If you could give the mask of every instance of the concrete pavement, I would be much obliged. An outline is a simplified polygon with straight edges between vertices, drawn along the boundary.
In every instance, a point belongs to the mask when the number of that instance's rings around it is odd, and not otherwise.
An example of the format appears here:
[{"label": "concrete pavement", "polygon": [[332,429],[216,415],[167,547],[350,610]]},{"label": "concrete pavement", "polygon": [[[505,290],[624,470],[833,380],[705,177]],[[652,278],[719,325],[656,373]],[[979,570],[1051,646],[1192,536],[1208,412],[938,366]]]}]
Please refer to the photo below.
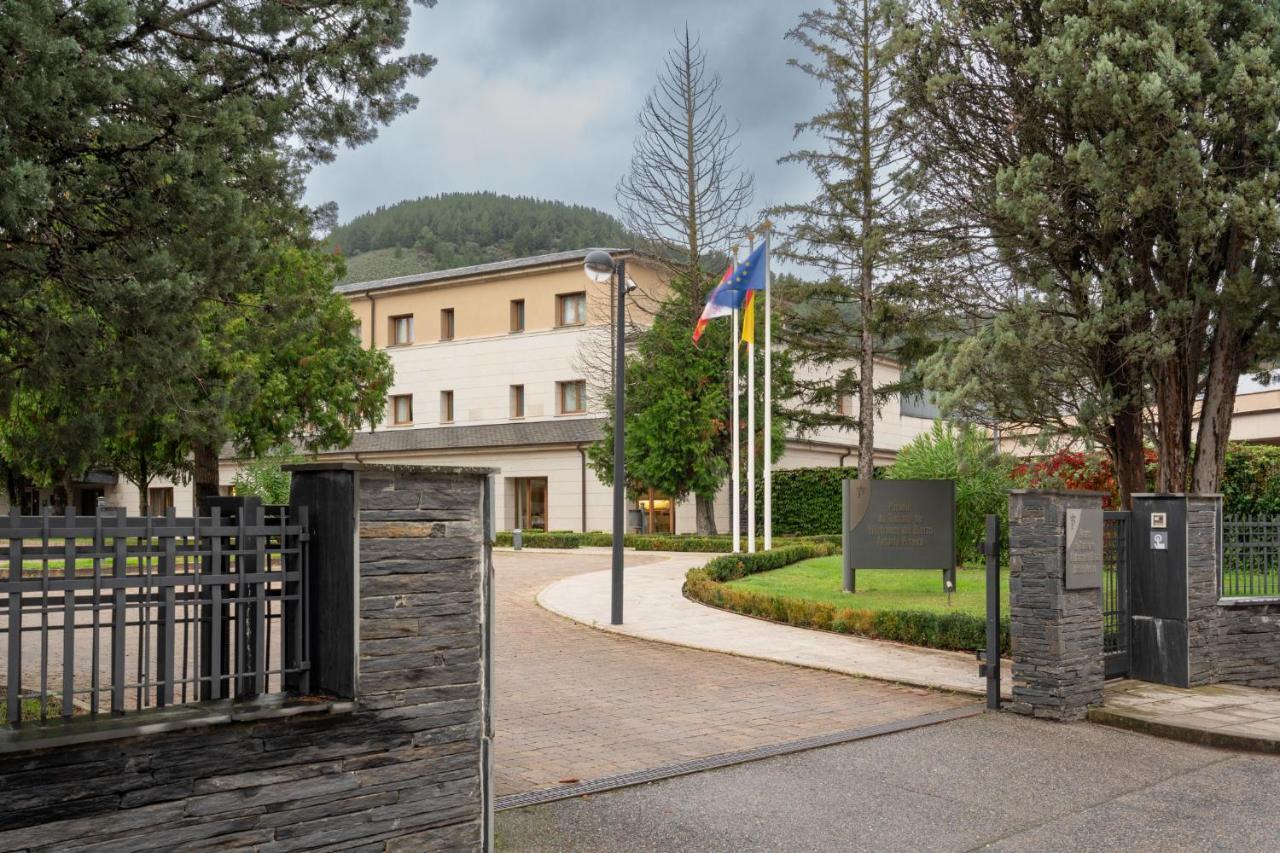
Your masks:
[{"label": "concrete pavement", "polygon": [[[684,598],[681,590],[687,570],[705,564],[712,554],[661,554],[642,564],[629,551],[624,586],[624,625],[610,625],[610,572],[600,571],[567,577],[549,585],[538,596],[538,603],[552,612],[601,630],[641,639],[912,685],[985,696],[985,681],[977,676],[977,663],[972,654],[929,649],[783,625],[723,611]],[[1010,661],[1005,661],[1002,692],[1011,696]]]},{"label": "concrete pavement", "polygon": [[1123,851],[1280,850],[1280,758],[1214,750],[1086,724],[1062,724],[991,713],[974,718],[586,797],[504,812],[498,815],[498,849],[524,853],[644,851],[767,851],[900,850]]}]

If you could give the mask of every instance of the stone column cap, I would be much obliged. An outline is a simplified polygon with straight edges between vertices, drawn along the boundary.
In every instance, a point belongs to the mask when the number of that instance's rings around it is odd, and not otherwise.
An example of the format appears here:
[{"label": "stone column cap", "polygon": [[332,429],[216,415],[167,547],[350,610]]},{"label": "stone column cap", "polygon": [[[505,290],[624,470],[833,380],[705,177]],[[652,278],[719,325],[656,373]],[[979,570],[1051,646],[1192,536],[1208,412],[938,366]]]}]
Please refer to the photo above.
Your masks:
[{"label": "stone column cap", "polygon": [[1108,497],[1111,493],[1107,491],[1093,490],[1044,489],[1037,489],[1017,488],[1009,490],[1009,494],[1018,495],[1035,495],[1097,497]]},{"label": "stone column cap", "polygon": [[1135,493],[1130,497],[1137,498],[1223,498],[1223,493],[1171,492],[1167,493],[1153,493]]}]

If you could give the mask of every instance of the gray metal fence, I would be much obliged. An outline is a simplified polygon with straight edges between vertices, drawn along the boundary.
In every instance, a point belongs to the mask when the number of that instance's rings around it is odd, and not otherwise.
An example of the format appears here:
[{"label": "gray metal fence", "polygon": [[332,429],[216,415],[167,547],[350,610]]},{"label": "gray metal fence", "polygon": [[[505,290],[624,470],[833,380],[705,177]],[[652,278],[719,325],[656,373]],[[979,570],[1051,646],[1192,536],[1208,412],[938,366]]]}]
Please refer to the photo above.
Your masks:
[{"label": "gray metal fence", "polygon": [[1221,596],[1225,598],[1280,598],[1280,517],[1229,516],[1223,519],[1223,553],[1220,584]]},{"label": "gray metal fence", "polygon": [[0,645],[6,668],[0,672],[9,724],[28,718],[123,712],[213,699],[242,698],[287,690],[305,692],[308,667],[306,570],[308,543],[306,508],[268,507],[253,499],[219,499],[207,517],[128,517],[123,510],[104,510],[95,516],[21,516],[15,511],[0,521]]}]

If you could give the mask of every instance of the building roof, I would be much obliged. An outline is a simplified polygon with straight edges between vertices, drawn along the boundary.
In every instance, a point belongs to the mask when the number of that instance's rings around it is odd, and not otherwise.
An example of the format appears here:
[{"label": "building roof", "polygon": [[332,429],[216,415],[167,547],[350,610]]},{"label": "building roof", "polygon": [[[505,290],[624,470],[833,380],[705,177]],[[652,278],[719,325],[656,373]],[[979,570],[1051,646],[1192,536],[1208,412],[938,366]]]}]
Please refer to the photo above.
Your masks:
[{"label": "building roof", "polygon": [[373,432],[357,432],[347,447],[334,451],[347,454],[506,447],[590,443],[602,438],[605,419],[600,417],[588,418],[575,417],[546,420],[474,425],[429,427],[404,429],[383,429]]},{"label": "building roof", "polygon": [[[335,290],[340,293],[362,293],[402,287],[444,283],[455,280],[542,267],[583,261],[586,255],[595,249],[586,248],[444,270],[428,272],[371,281],[357,282],[336,286]],[[621,248],[607,248],[603,250],[613,255],[632,255],[634,250]]]}]

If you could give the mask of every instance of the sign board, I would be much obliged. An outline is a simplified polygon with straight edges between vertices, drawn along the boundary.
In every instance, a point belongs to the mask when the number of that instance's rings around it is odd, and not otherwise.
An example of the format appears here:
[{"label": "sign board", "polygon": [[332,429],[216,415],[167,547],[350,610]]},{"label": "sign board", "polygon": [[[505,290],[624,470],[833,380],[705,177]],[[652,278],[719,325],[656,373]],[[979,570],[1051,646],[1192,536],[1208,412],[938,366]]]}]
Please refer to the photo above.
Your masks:
[{"label": "sign board", "polygon": [[1093,589],[1102,587],[1104,514],[1102,509],[1092,509],[1068,508],[1066,514],[1065,559],[1065,589]]},{"label": "sign board", "polygon": [[1156,550],[1167,551],[1169,548],[1169,534],[1165,532],[1152,530],[1151,535],[1151,550]]},{"label": "sign board", "polygon": [[843,480],[844,556],[846,569],[924,569],[949,571],[955,568],[955,483],[949,480]]},{"label": "sign board", "polygon": [[1152,512],[1150,515],[1150,525],[1152,529],[1167,529],[1167,514],[1164,512]]}]

